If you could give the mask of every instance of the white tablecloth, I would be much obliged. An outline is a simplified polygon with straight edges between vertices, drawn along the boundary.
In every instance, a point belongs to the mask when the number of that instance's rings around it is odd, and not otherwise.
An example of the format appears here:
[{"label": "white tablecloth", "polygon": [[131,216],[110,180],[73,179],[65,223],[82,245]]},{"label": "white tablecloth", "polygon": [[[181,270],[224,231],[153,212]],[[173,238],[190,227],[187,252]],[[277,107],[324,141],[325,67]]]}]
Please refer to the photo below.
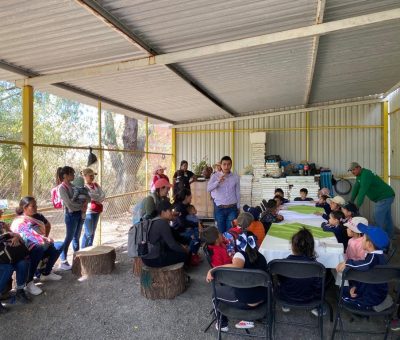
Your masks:
[{"label": "white tablecloth", "polygon": [[[327,268],[335,268],[339,262],[344,262],[343,245],[337,242],[336,238],[332,232],[332,237],[320,239],[315,239],[315,250],[317,254],[317,261],[323,264]],[[266,235],[259,249],[259,251],[266,259],[269,262],[275,259],[283,259],[287,257],[292,253],[290,241],[269,235]],[[323,221],[322,217],[316,215],[300,214],[292,211],[282,210],[280,212],[285,218],[283,222],[279,223],[280,224],[296,222],[319,228]]]}]

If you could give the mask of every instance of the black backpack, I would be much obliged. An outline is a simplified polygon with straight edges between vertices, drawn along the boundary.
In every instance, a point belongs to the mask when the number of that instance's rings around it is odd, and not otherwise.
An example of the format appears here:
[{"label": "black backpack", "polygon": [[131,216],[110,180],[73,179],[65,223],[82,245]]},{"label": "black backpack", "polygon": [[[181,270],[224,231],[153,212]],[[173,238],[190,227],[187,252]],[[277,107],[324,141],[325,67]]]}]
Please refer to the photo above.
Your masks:
[{"label": "black backpack", "polygon": [[10,236],[6,234],[0,236],[0,264],[15,264],[27,257],[29,254],[29,252],[24,243],[13,246],[9,243]]}]

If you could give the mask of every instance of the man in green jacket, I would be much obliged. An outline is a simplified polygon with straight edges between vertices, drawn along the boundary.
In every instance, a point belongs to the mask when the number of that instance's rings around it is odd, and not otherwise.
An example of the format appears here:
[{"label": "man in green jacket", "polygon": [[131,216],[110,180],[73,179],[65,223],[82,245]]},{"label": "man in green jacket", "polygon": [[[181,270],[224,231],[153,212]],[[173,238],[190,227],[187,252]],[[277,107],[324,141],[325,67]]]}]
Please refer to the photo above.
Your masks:
[{"label": "man in green jacket", "polygon": [[394,234],[391,210],[391,206],[395,197],[395,191],[379,177],[370,170],[362,167],[356,162],[352,162],[348,170],[357,178],[351,195],[351,201],[355,203],[359,208],[363,203],[366,195],[371,201],[375,202],[374,216],[376,224],[383,227],[386,231],[389,237],[393,238]]}]

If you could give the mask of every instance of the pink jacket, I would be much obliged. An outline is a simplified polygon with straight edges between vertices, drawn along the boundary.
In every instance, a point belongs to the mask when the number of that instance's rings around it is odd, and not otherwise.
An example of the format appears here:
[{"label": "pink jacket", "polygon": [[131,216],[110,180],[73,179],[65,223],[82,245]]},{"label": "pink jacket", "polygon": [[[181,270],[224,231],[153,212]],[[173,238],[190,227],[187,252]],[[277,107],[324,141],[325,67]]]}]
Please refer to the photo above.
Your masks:
[{"label": "pink jacket", "polygon": [[346,251],[346,261],[347,259],[356,260],[364,260],[366,255],[366,251],[364,250],[362,246],[362,242],[363,238],[359,237],[360,238],[353,238],[349,239],[348,244]]}]

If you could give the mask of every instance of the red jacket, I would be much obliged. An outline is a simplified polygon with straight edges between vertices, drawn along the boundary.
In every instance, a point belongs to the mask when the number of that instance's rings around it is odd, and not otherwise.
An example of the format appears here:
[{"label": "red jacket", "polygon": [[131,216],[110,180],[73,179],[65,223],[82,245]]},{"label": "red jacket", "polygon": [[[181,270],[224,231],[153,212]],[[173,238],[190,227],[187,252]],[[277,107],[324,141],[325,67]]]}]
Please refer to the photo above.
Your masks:
[{"label": "red jacket", "polygon": [[220,244],[222,245],[208,245],[208,248],[211,253],[211,263],[212,267],[214,267],[232,263],[232,261],[231,257],[229,257],[225,244]]}]

